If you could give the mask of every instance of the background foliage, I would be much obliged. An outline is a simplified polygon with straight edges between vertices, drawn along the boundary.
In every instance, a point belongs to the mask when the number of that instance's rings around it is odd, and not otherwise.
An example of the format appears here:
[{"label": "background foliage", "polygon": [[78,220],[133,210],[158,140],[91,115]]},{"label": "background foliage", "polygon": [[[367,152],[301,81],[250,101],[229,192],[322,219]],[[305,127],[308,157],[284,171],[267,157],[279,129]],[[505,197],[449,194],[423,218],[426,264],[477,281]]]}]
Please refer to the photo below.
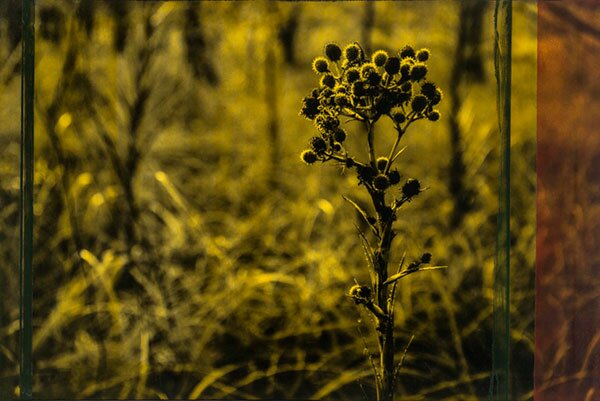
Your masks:
[{"label": "background foliage", "polygon": [[[405,400],[479,400],[488,393],[490,363],[493,272],[496,229],[499,136],[493,68],[493,7],[469,2],[350,2],[328,3],[207,2],[80,2],[48,0],[37,5],[36,73],[35,252],[34,345],[36,395],[45,398],[293,398],[362,399],[373,392],[366,353],[376,351],[365,316],[361,317],[345,294],[355,278],[364,281],[366,272],[354,225],[361,223],[340,195],[366,200],[353,177],[333,168],[310,168],[297,158],[312,133],[311,123],[298,116],[302,98],[315,81],[309,65],[328,40],[343,44],[358,40],[373,49],[396,51],[407,43],[431,49],[430,75],[446,92],[440,123],[416,125],[406,138],[407,149],[399,164],[402,175],[418,177],[428,189],[397,222],[401,236],[392,257],[397,264],[405,250],[411,260],[429,249],[437,263],[450,266],[444,273],[416,275],[400,284],[398,302],[399,354],[413,334],[398,388]],[[533,283],[535,217],[535,7],[517,1],[514,9],[512,184],[514,396],[528,399],[532,385]],[[3,391],[13,393],[16,381],[18,313],[18,265],[19,37],[1,35],[0,106],[0,199],[2,203],[0,235],[2,302],[0,336]],[[363,138],[349,125],[351,147],[364,147]],[[4,7],[0,27],[11,34],[9,8]]]}]

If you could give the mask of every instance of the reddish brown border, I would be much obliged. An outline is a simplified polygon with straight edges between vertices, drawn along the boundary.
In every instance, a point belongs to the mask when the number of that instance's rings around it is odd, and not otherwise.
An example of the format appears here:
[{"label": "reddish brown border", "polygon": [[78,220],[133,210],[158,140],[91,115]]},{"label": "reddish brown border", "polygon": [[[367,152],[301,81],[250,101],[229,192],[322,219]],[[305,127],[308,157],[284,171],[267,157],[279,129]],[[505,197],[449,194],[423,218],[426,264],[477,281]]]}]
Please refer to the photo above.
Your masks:
[{"label": "reddish brown border", "polygon": [[538,6],[538,63],[537,236],[535,360],[534,380],[535,384],[535,401],[600,401],[600,125],[600,1],[539,1]]}]

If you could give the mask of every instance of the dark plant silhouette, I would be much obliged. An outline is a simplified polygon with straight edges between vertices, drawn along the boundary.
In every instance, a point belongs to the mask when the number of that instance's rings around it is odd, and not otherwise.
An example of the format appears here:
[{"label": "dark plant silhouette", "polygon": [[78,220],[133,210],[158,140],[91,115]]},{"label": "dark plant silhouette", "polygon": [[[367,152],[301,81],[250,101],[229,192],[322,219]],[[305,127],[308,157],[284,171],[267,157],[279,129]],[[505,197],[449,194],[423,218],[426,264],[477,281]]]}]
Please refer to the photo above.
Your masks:
[{"label": "dark plant silhouette", "polygon": [[[349,289],[348,295],[356,304],[364,307],[372,319],[379,346],[379,362],[371,361],[376,383],[377,400],[390,401],[394,399],[395,383],[402,360],[398,363],[395,358],[394,329],[394,301],[398,280],[415,272],[442,268],[442,266],[430,266],[432,255],[427,251],[410,263],[405,263],[405,254],[396,272],[390,271],[390,257],[393,241],[397,234],[393,226],[400,209],[423,191],[420,181],[413,178],[404,179],[394,164],[402,153],[400,142],[410,126],[419,120],[438,121],[441,113],[434,108],[442,99],[442,92],[434,83],[427,80],[429,52],[426,48],[416,51],[410,46],[405,46],[396,56],[379,49],[369,59],[358,42],[342,48],[333,43],[325,46],[325,57],[317,57],[313,62],[313,69],[320,77],[319,87],[313,89],[311,95],[304,98],[301,115],[313,121],[319,134],[311,139],[309,149],[302,151],[301,158],[307,164],[331,162],[356,174],[359,183],[369,194],[375,214],[371,214],[349,198],[343,197],[361,214],[376,239],[372,241],[359,229],[359,236],[369,264],[370,285],[357,283]],[[369,158],[363,161],[351,155],[346,145],[347,132],[339,126],[342,118],[360,123],[364,129]],[[388,152],[379,155],[375,148],[375,125],[383,116],[391,119],[395,129],[395,142]]]}]

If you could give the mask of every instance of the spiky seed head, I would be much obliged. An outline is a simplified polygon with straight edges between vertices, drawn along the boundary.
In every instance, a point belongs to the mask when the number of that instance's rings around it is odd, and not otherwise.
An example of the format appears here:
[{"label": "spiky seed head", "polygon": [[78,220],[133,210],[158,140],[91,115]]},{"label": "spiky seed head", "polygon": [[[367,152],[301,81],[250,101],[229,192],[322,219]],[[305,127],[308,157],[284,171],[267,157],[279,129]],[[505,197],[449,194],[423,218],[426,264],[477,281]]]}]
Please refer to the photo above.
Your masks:
[{"label": "spiky seed head", "polygon": [[327,144],[325,140],[323,138],[319,137],[313,137],[310,143],[313,150],[318,154],[323,153],[327,148]]},{"label": "spiky seed head", "polygon": [[393,111],[392,118],[395,123],[400,124],[406,121],[406,116],[400,111],[395,111],[394,113]]},{"label": "spiky seed head", "polygon": [[313,60],[312,67],[313,71],[318,74],[329,72],[329,64],[326,58],[322,57],[318,57]]},{"label": "spiky seed head", "polygon": [[356,68],[352,67],[347,70],[345,76],[348,83],[353,83],[359,80],[360,78],[360,71]]},{"label": "spiky seed head", "polygon": [[375,52],[374,52],[372,56],[372,62],[378,67],[383,67],[385,64],[388,58],[388,53],[383,50],[379,50]]},{"label": "spiky seed head", "polygon": [[420,258],[421,263],[426,264],[430,263],[432,258],[432,254],[428,252],[426,252],[422,254],[421,259]]},{"label": "spiky seed head", "polygon": [[357,304],[365,304],[371,301],[371,296],[372,292],[370,287],[359,285],[357,284],[349,289],[348,294],[353,300]]},{"label": "spiky seed head", "polygon": [[401,64],[400,68],[400,72],[402,76],[403,77],[407,77],[410,75],[410,71],[412,66],[412,63],[404,61]]},{"label": "spiky seed head", "polygon": [[411,67],[410,72],[410,79],[414,81],[418,81],[422,79],[426,76],[428,70],[426,65],[422,63],[416,63]]},{"label": "spiky seed head", "polygon": [[408,45],[405,45],[400,52],[400,57],[404,59],[405,58],[414,58],[415,56],[415,51],[412,46]]},{"label": "spiky seed head", "polygon": [[430,51],[428,49],[424,48],[422,49],[420,49],[416,54],[416,59],[419,61],[424,62],[428,60],[430,55]]},{"label": "spiky seed head", "polygon": [[367,182],[371,182],[371,181],[375,175],[375,173],[374,169],[369,166],[358,166],[357,169],[358,177],[360,181]]},{"label": "spiky seed head", "polygon": [[363,82],[361,81],[357,81],[352,84],[351,92],[357,97],[361,97],[366,95],[365,86]]},{"label": "spiky seed head", "polygon": [[335,77],[331,74],[325,74],[321,79],[320,83],[321,85],[322,86],[330,88],[334,88],[335,84],[336,84]]},{"label": "spiky seed head", "polygon": [[434,83],[430,82],[425,82],[421,84],[421,94],[425,95],[430,101],[434,98],[436,91],[437,87]]},{"label": "spiky seed head", "polygon": [[427,107],[428,101],[426,97],[422,95],[416,95],[413,99],[411,103],[411,107],[416,113],[420,113],[421,112]]},{"label": "spiky seed head", "polygon": [[421,189],[419,180],[411,178],[409,178],[404,185],[403,184],[402,191],[403,195],[407,198],[411,198],[416,195],[419,194]]},{"label": "spiky seed head", "polygon": [[347,136],[346,131],[340,128],[337,128],[334,132],[334,140],[341,143],[345,141]]},{"label": "spiky seed head", "polygon": [[341,57],[342,53],[341,49],[338,45],[333,43],[330,43],[325,46],[325,54],[329,60],[334,61],[339,61]]},{"label": "spiky seed head", "polygon": [[386,61],[384,67],[385,70],[389,75],[393,75],[397,74],[400,70],[400,59],[396,57],[389,57]]},{"label": "spiky seed head", "polygon": [[431,104],[434,105],[438,105],[443,98],[443,93],[438,87],[435,92],[435,94],[431,100]]},{"label": "spiky seed head", "polygon": [[312,120],[316,117],[319,112],[319,106],[320,104],[319,100],[313,97],[305,97],[303,100],[303,106],[301,110],[300,114],[304,116],[308,119]]},{"label": "spiky seed head", "polygon": [[388,176],[390,183],[390,185],[395,185],[399,183],[400,181],[400,174],[398,170],[396,169],[388,172]]},{"label": "spiky seed head", "polygon": [[318,159],[317,155],[314,151],[310,149],[305,149],[301,154],[301,158],[303,162],[310,165],[311,164],[315,163]]},{"label": "spiky seed head", "polygon": [[357,60],[360,56],[360,49],[358,45],[354,44],[350,44],[346,46],[344,50],[344,54],[347,60],[349,61],[353,61]]},{"label": "spiky seed head", "polygon": [[384,191],[389,188],[390,184],[388,176],[384,174],[378,174],[373,180],[373,185],[376,189],[380,191]]},{"label": "spiky seed head", "polygon": [[439,120],[441,115],[439,111],[437,110],[432,110],[427,116],[430,121],[437,121]]},{"label": "spiky seed head", "polygon": [[360,69],[361,77],[364,79],[368,78],[368,77],[371,73],[376,72],[376,68],[375,64],[371,63],[366,63],[362,65]]},{"label": "spiky seed head", "polygon": [[379,157],[376,161],[376,165],[378,169],[378,170],[383,171],[387,167],[388,161],[389,161],[387,157]]}]

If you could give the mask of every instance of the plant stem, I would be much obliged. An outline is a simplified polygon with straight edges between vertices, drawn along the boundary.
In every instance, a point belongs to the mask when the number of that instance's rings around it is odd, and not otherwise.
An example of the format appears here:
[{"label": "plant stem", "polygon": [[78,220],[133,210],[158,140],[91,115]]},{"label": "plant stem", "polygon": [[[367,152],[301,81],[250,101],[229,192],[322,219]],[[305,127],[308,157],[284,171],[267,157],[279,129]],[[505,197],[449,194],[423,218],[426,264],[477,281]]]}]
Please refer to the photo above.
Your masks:
[{"label": "plant stem", "polygon": [[380,230],[382,234],[381,239],[374,253],[375,257],[375,265],[377,281],[375,287],[376,298],[375,301],[381,310],[384,312],[385,318],[380,318],[379,323],[377,328],[380,353],[380,371],[382,376],[381,389],[378,393],[378,401],[393,401],[395,384],[394,343],[394,321],[393,310],[389,304],[389,296],[388,285],[384,284],[388,277],[388,270],[391,246],[395,233],[392,227],[393,219],[385,202],[385,197],[382,192],[371,193],[373,202],[378,215],[380,226]]},{"label": "plant stem", "polygon": [[367,128],[368,139],[369,155],[370,162],[373,168],[376,168],[376,160],[374,144],[374,137],[373,126],[370,121],[366,120],[365,124]]}]

